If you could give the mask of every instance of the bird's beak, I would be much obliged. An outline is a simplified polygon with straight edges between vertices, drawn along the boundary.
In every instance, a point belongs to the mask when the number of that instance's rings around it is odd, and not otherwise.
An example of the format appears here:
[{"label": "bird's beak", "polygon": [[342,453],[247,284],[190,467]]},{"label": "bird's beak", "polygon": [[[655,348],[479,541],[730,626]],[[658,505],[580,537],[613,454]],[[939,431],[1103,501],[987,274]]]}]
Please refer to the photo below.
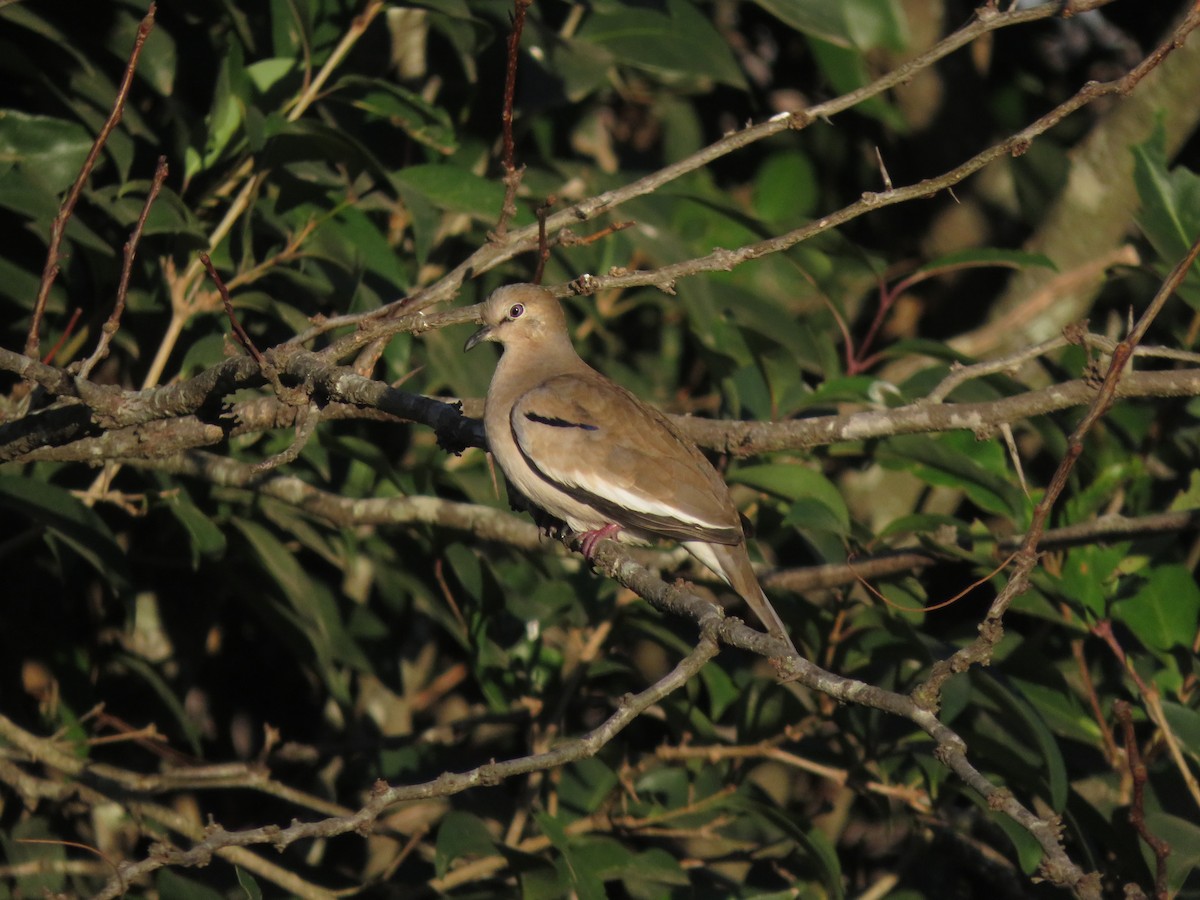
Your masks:
[{"label": "bird's beak", "polygon": [[469,337],[464,346],[464,352],[469,351],[482,342],[492,340],[494,332],[494,326],[485,325]]}]

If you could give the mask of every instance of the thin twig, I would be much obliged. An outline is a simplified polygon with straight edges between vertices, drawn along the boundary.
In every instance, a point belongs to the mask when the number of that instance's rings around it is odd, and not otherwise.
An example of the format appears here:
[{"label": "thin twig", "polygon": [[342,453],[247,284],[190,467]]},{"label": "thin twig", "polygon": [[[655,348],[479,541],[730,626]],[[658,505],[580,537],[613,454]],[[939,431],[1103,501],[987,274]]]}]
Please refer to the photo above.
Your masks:
[{"label": "thin twig", "polygon": [[[501,239],[507,234],[508,224],[516,214],[515,198],[521,182],[523,167],[518,168],[515,163],[515,144],[513,134],[513,121],[516,81],[521,37],[527,10],[534,0],[514,0],[512,23],[507,42],[506,71],[501,120],[503,147],[502,165],[504,172],[503,181],[505,192],[500,217],[492,234],[493,241]],[[543,218],[541,226],[544,241],[545,227]]]},{"label": "thin twig", "polygon": [[[732,133],[682,159],[633,182],[575,203],[546,220],[549,234],[609,212],[629,200],[652,193],[664,185],[754,143],[789,130],[797,130],[832,117],[908,81],[918,73],[984,35],[994,31],[1062,15],[1061,5],[1047,2],[1033,7],[997,12],[993,4],[981,6],[973,20],[919,56],[890,71],[864,87],[797,112],[779,113],[766,121]],[[412,314],[452,299],[466,279],[488,271],[537,246],[537,224],[508,233],[502,242],[489,242],[433,284],[409,296],[372,311],[330,317],[290,340],[294,343],[305,343],[336,328],[387,319],[399,305]],[[1070,5],[1073,15],[1103,7],[1115,0],[1081,0]],[[567,286],[555,286],[561,297],[571,293]],[[367,328],[370,335],[362,344],[378,336]]]},{"label": "thin twig", "polygon": [[45,365],[51,365],[59,352],[66,343],[80,319],[83,311],[81,307],[76,307],[71,316],[62,334],[52,347],[45,355],[41,361]]},{"label": "thin twig", "polygon": [[[210,825],[204,838],[187,850],[163,847],[153,855],[136,863],[121,865],[120,874],[126,883],[168,865],[175,866],[203,865],[224,849],[267,843],[281,850],[298,840],[339,835],[354,831],[365,832],[384,810],[398,802],[450,796],[475,787],[495,785],[513,776],[560,767],[569,762],[592,757],[644,711],[687,683],[718,651],[718,643],[710,632],[715,620],[709,619],[703,625],[704,634],[698,646],[668,674],[640,693],[625,696],[616,712],[597,728],[583,736],[560,744],[545,752],[502,762],[492,762],[461,773],[446,773],[432,781],[421,784],[391,787],[379,781],[366,804],[352,815],[305,823],[295,822],[285,828],[272,825],[230,833],[218,825]],[[121,894],[122,884],[115,877],[95,896],[95,900],[108,900]]]},{"label": "thin twig", "polygon": [[549,258],[550,250],[547,242],[546,229],[546,218],[549,211],[556,202],[556,198],[551,194],[543,203],[538,205],[536,212],[538,224],[538,235],[537,264],[532,279],[532,284],[540,284],[543,276],[545,265]]},{"label": "thin twig", "polygon": [[[868,212],[920,198],[928,198],[959,183],[1002,157],[1023,155],[1037,138],[1083,107],[1103,97],[1128,94],[1175,49],[1182,44],[1186,36],[1200,24],[1200,8],[1196,8],[1171,36],[1122,77],[1108,82],[1088,82],[1072,96],[1015,134],[970,158],[948,172],[905,186],[881,192],[864,192],[861,199],[793,231],[731,250],[718,248],[708,255],[651,269],[619,274],[600,275],[584,274],[555,292],[589,295],[604,289],[643,286],[673,287],[678,279],[716,271],[728,271],[748,261],[785,250]],[[804,125],[812,113],[807,111]]]},{"label": "thin twig", "polygon": [[199,258],[213,281],[220,295],[225,310],[236,338],[241,345],[259,366],[263,366],[265,362],[264,358],[242,326],[234,311],[228,289],[206,253],[200,253]]},{"label": "thin twig", "polygon": [[[1087,411],[1068,439],[1066,451],[1033,514],[1032,520],[1021,546],[1016,553],[1016,566],[1007,583],[994,600],[979,628],[979,636],[968,646],[957,651],[948,658],[935,664],[928,680],[914,690],[914,695],[923,706],[936,707],[941,688],[947,679],[977,663],[985,663],[1003,635],[1002,620],[1012,602],[1028,588],[1030,576],[1039,559],[1038,548],[1051,512],[1065,487],[1070,474],[1083,451],[1083,439],[1110,408],[1118,394],[1117,390],[1135,348],[1161,309],[1187,275],[1200,252],[1200,237],[1196,238],[1187,253],[1173,268],[1127,337],[1114,347],[1106,375]],[[1200,5],[1193,16],[1200,20]]]},{"label": "thin twig", "polygon": [[133,48],[127,62],[123,78],[109,115],[97,136],[76,178],[51,226],[49,245],[24,351],[26,356],[36,358],[38,354],[41,322],[51,288],[59,272],[60,249],[65,230],[90,175],[108,138],[121,120],[136,68],[145,42],[154,25],[156,5],[152,1],[138,28]]},{"label": "thin twig", "polygon": [[1149,773],[1141,757],[1134,731],[1130,704],[1118,699],[1112,708],[1123,730],[1125,752],[1133,786],[1133,795],[1129,813],[1129,820],[1140,837],[1153,851],[1156,863],[1155,892],[1156,900],[1168,900],[1169,893],[1167,861],[1171,852],[1171,846],[1166,840],[1159,837],[1150,830],[1145,819],[1144,792]]},{"label": "thin twig", "polygon": [[108,319],[102,327],[100,336],[93,354],[83,363],[79,372],[80,378],[88,378],[95,365],[107,358],[110,343],[119,328],[121,318],[126,304],[128,288],[137,247],[151,208],[161,189],[169,170],[166,157],[161,155],[158,160],[152,181],[140,214],[129,239],[124,246],[123,257],[123,265],[113,310]]}]

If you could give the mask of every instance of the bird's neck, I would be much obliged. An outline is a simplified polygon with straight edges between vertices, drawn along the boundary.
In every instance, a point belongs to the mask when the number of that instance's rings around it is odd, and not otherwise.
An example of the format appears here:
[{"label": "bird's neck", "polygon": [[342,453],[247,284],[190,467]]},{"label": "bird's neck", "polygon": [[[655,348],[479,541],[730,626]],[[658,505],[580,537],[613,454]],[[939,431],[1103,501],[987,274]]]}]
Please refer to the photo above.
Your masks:
[{"label": "bird's neck", "polygon": [[535,344],[523,344],[506,347],[498,364],[509,375],[519,372],[534,375],[539,382],[553,376],[575,371],[586,366],[575,350],[569,339],[564,336],[561,340],[554,338],[548,338]]}]

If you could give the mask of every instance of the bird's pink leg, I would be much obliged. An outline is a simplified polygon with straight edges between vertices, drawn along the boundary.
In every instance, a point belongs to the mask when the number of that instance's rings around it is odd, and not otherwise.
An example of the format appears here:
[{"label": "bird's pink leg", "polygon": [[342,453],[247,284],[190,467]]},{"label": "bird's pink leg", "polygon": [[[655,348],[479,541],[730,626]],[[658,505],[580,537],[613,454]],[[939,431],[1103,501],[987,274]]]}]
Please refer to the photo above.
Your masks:
[{"label": "bird's pink leg", "polygon": [[593,556],[596,545],[601,540],[613,537],[621,530],[621,526],[611,523],[605,525],[600,528],[584,532],[579,535],[581,551],[590,562]]}]

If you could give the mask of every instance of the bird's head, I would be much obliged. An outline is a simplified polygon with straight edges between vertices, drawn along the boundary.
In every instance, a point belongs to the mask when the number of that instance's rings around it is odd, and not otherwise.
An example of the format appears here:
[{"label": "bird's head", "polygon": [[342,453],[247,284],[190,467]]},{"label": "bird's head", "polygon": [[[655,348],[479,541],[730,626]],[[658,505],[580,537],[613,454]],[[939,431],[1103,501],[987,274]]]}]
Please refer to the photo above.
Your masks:
[{"label": "bird's head", "polygon": [[529,284],[516,284],[496,289],[484,304],[482,315],[483,326],[467,340],[463,350],[469,350],[485,340],[501,343],[506,349],[525,346],[543,348],[556,341],[563,340],[569,341],[565,316],[557,299],[545,287]]}]

